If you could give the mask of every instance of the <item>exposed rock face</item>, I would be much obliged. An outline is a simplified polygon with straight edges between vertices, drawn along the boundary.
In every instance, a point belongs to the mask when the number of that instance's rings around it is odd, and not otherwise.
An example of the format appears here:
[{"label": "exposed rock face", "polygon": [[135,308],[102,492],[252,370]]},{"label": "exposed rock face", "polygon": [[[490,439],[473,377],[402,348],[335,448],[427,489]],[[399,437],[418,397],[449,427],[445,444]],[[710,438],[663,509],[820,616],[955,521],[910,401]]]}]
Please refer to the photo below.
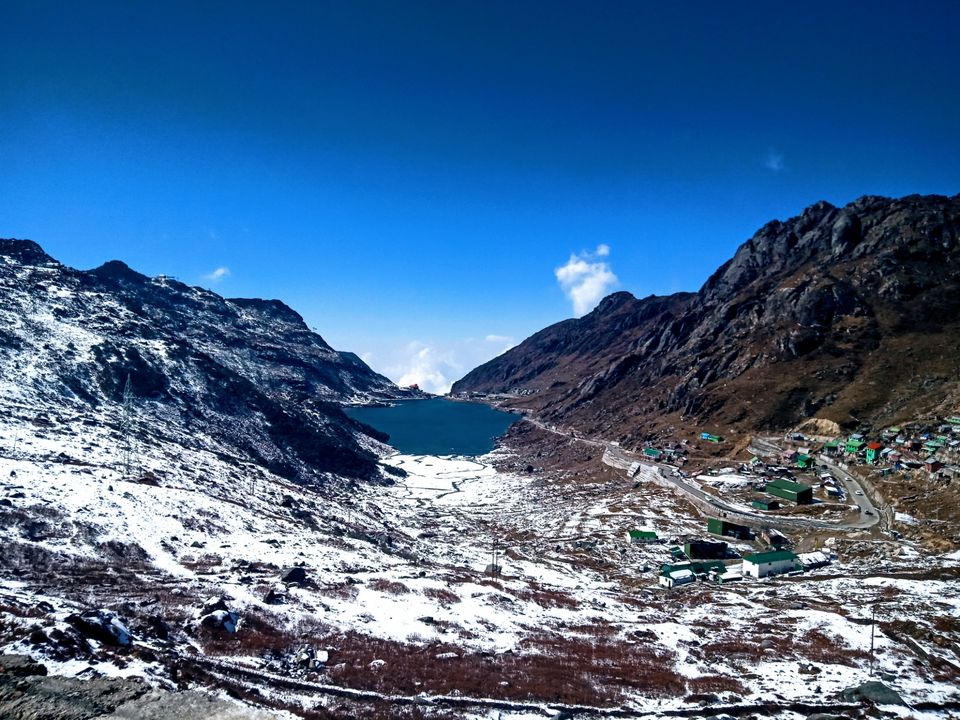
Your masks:
[{"label": "exposed rock face", "polygon": [[349,402],[383,401],[411,395],[368,368],[355,354],[337,352],[307,326],[296,312],[277,300],[232,299],[164,277],[149,278],[114,260],[87,272],[60,265],[32,241],[0,240],[0,379],[10,400],[22,406],[68,408],[95,424],[118,423],[128,375],[142,431],[167,436],[182,432],[184,442],[214,442],[217,451],[267,468],[281,476],[303,482],[320,482],[332,475],[372,478],[376,459],[369,449],[383,435],[346,417],[338,405]]},{"label": "exposed rock face", "polygon": [[149,685],[139,680],[112,678],[79,679],[47,675],[46,668],[23,656],[3,655],[0,659],[0,716],[7,720],[88,720],[110,718],[117,720],[166,720],[174,717],[180,720],[267,720],[279,716],[227,699],[218,698],[199,691],[189,691],[174,693],[151,689]]},{"label": "exposed rock face", "polygon": [[629,442],[671,426],[711,426],[745,430],[785,428],[814,415],[848,426],[864,421],[890,421],[949,404],[960,396],[960,195],[952,197],[911,196],[896,200],[866,196],[841,209],[821,201],[787,222],[773,221],[762,228],[696,292],[638,299],[622,291],[608,297],[589,315],[549,327],[454,383],[453,392],[527,392],[516,402],[555,422],[565,422]]}]

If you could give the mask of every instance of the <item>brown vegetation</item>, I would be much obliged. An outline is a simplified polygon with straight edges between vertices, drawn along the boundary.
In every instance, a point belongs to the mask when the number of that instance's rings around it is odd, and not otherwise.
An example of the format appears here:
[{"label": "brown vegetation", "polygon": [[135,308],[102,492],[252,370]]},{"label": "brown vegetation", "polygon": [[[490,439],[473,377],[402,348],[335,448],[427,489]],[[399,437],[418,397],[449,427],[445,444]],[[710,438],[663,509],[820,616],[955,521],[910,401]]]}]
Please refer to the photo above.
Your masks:
[{"label": "brown vegetation", "polygon": [[427,588],[423,590],[423,595],[436,601],[443,604],[454,604],[460,602],[460,597],[455,593],[443,588]]},{"label": "brown vegetation", "polygon": [[410,592],[409,588],[401,582],[389,580],[384,578],[378,578],[373,580],[369,583],[369,587],[374,590],[388,594],[397,595],[402,595]]},{"label": "brown vegetation", "polygon": [[461,648],[437,642],[417,646],[364,636],[351,632],[327,639],[336,649],[331,658],[330,678],[343,686],[389,693],[412,694],[423,692],[446,694],[455,692],[469,696],[606,705],[616,704],[626,692],[633,691],[653,695],[674,695],[684,692],[684,681],[672,668],[672,657],[666,653],[617,641],[573,638],[556,635],[545,635],[526,642],[523,652],[495,655],[488,653],[465,653]]},{"label": "brown vegetation", "polygon": [[747,691],[741,682],[735,678],[726,676],[716,675],[710,675],[693,678],[687,680],[687,692],[692,695],[710,694],[714,694],[722,692],[729,692],[741,694]]}]

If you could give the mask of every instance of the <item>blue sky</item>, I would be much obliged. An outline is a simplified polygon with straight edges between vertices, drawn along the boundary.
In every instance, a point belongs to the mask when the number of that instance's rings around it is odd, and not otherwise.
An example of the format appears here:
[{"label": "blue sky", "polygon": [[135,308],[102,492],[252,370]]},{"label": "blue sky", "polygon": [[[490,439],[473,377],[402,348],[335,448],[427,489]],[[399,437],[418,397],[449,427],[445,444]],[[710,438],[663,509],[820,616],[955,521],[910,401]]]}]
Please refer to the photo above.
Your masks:
[{"label": "blue sky", "polygon": [[585,312],[605,293],[622,288],[639,296],[695,289],[768,219],[790,217],[821,198],[840,205],[864,194],[960,193],[959,2],[800,3],[334,2],[57,2],[6,0],[0,6],[0,236],[33,238],[64,263],[89,268],[116,257],[147,274],[169,274],[230,296],[278,297],[292,306],[336,348],[356,351],[389,376],[439,389],[500,350],[553,322]]}]

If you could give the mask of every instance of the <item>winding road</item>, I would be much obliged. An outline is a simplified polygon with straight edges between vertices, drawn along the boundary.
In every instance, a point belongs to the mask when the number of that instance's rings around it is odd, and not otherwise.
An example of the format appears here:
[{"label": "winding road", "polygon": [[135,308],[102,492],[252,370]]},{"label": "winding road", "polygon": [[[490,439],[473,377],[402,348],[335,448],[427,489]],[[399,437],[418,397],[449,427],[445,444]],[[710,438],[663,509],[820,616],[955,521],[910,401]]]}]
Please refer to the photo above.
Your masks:
[{"label": "winding road", "polygon": [[[844,521],[833,521],[752,513],[741,507],[734,507],[676,474],[676,469],[666,464],[650,462],[648,458],[622,449],[617,443],[585,437],[571,430],[563,430],[552,427],[528,415],[525,420],[543,430],[604,449],[603,462],[609,466],[625,470],[637,463],[673,485],[682,493],[697,501],[708,504],[721,513],[765,526],[775,526],[793,528],[846,531],[857,531],[870,529],[880,522],[879,510],[874,506],[856,478],[831,462],[824,463],[843,485],[848,498],[855,502],[859,511],[856,519]],[[766,445],[767,452],[779,452],[779,448],[759,438],[754,444],[760,443]]]}]

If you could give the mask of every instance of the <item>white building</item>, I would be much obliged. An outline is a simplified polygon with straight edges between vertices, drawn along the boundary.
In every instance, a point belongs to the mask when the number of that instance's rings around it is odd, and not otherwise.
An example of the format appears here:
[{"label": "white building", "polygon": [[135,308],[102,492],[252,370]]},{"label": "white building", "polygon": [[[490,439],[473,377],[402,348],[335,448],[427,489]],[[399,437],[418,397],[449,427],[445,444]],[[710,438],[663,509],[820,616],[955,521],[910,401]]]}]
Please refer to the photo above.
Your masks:
[{"label": "white building", "polygon": [[797,556],[792,552],[785,550],[762,552],[744,556],[742,565],[743,569],[743,574],[759,579],[767,576],[791,572],[802,567],[798,562]]},{"label": "white building", "polygon": [[675,586],[694,582],[696,578],[693,572],[688,569],[679,569],[674,571],[662,574],[659,579],[660,585],[670,588]]}]

